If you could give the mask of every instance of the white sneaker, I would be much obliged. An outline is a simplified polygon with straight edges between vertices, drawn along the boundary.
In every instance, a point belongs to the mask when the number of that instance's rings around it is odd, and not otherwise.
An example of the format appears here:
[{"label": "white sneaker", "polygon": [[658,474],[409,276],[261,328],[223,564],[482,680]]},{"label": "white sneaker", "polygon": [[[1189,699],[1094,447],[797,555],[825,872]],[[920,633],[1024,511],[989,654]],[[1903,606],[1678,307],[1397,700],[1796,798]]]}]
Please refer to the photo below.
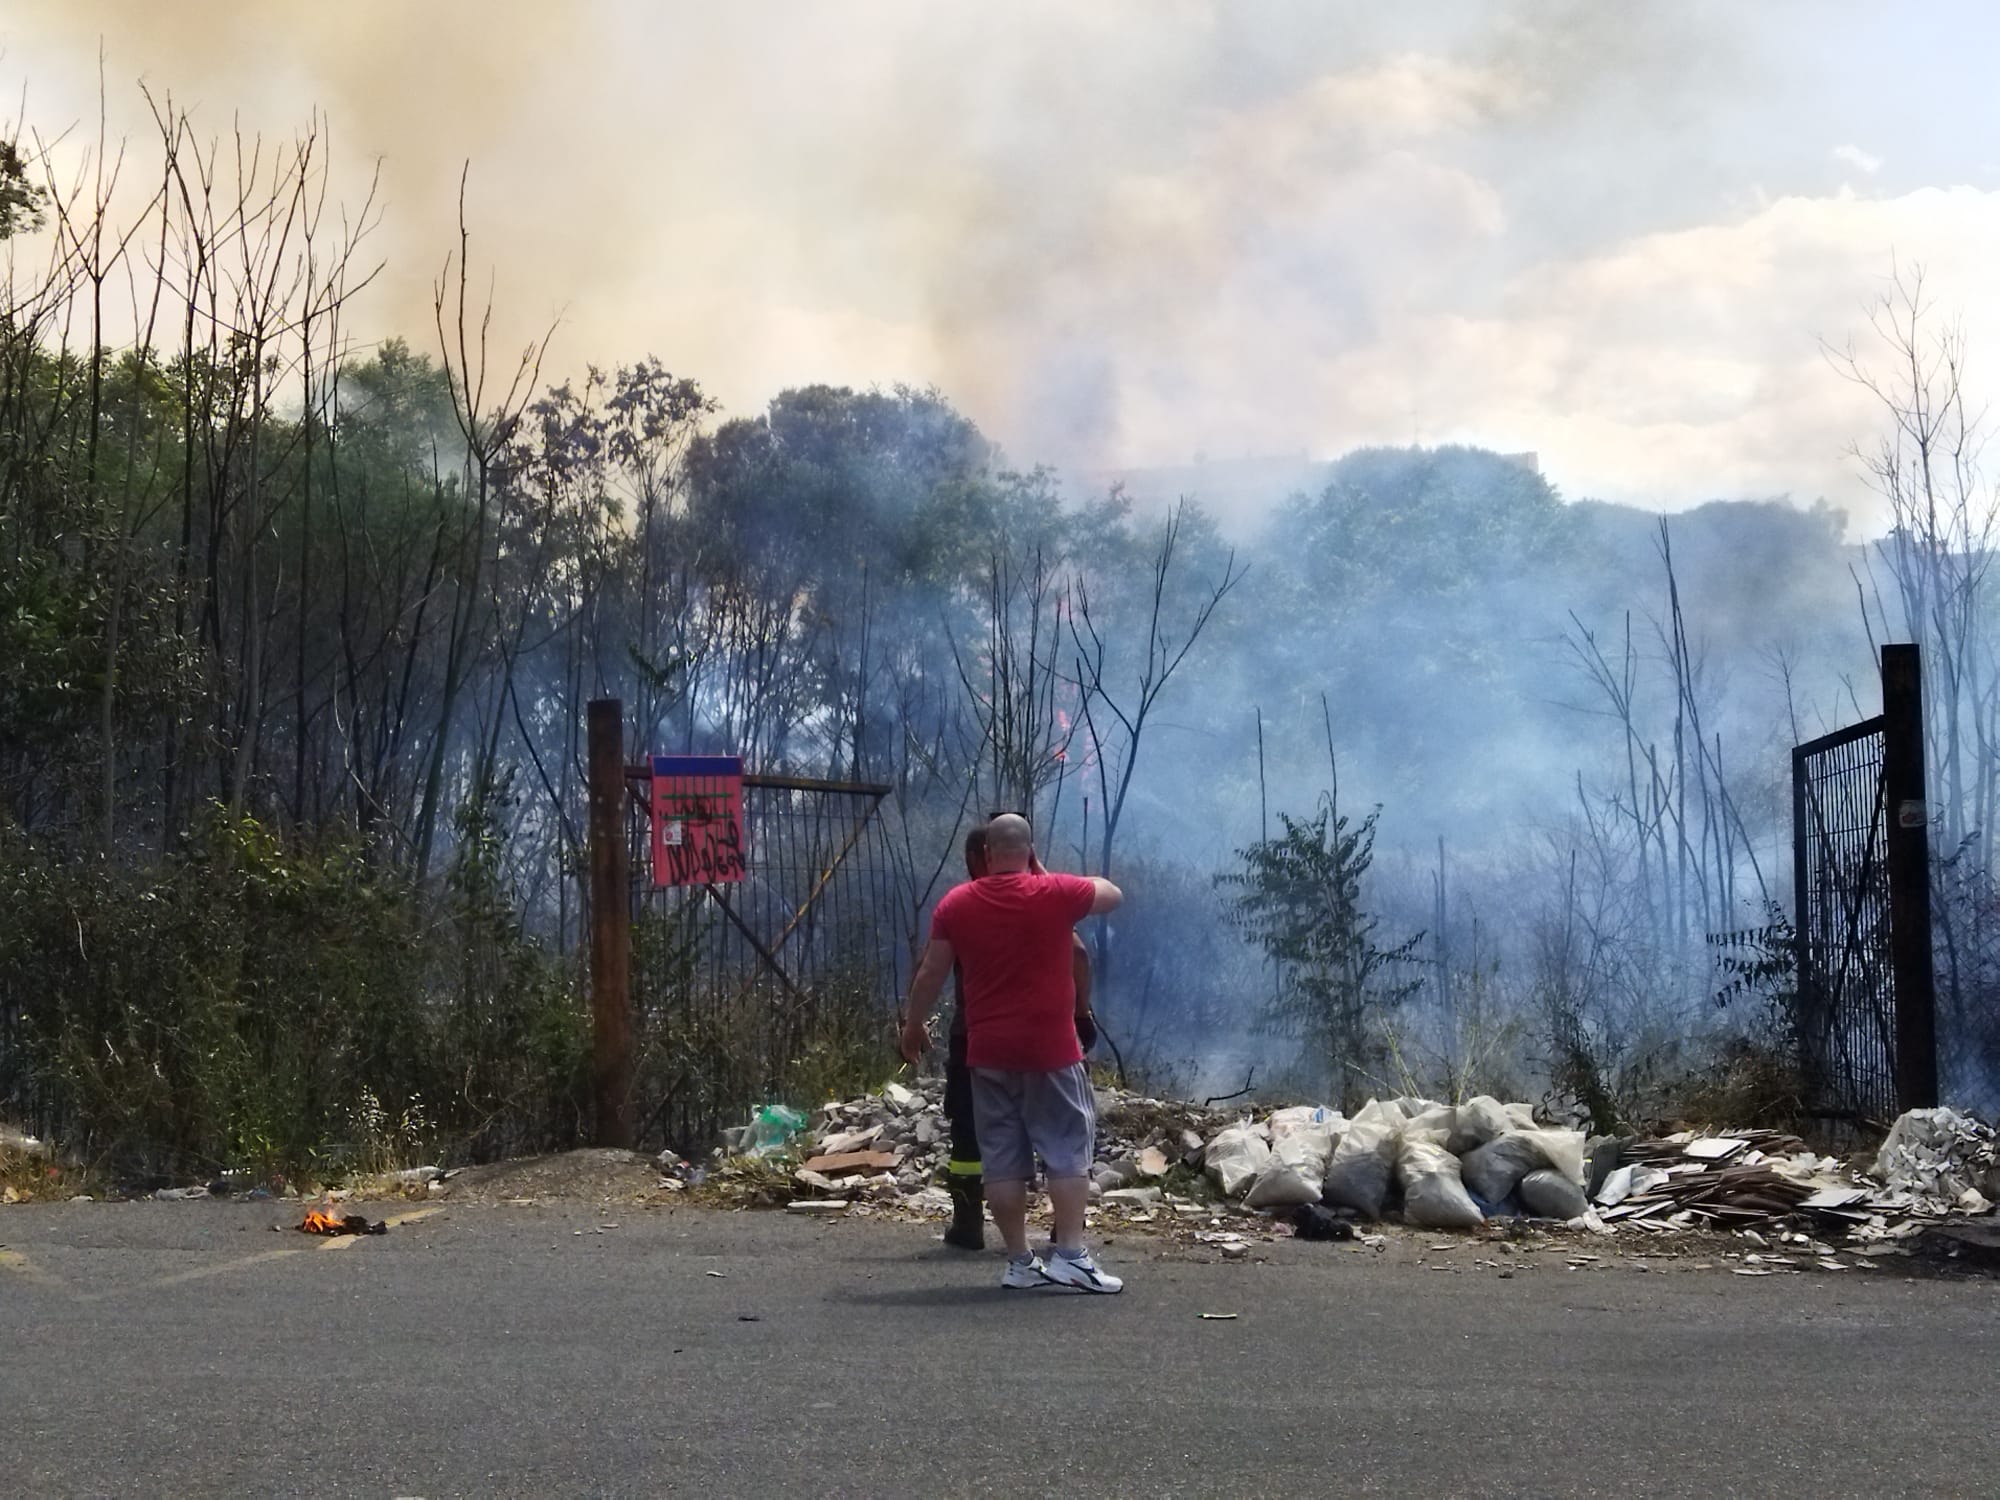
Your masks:
[{"label": "white sneaker", "polygon": [[1025,1263],[1017,1263],[1010,1260],[1001,1280],[1001,1289],[1014,1290],[1046,1288],[1052,1284],[1043,1259],[1038,1255]]},{"label": "white sneaker", "polygon": [[1043,1273],[1049,1282],[1093,1293],[1114,1294],[1122,1291],[1123,1280],[1101,1270],[1087,1253],[1080,1258],[1072,1259],[1057,1253],[1050,1256],[1042,1266]]}]

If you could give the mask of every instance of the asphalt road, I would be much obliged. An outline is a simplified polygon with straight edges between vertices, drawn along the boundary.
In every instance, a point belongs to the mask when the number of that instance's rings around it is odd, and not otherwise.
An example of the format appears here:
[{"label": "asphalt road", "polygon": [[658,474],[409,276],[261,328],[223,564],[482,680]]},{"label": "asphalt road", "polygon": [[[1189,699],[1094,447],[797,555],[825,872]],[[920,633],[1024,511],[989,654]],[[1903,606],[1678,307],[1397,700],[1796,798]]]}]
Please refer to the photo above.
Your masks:
[{"label": "asphalt road", "polygon": [[999,1260],[948,1253],[922,1228],[878,1222],[819,1224],[775,1214],[454,1206],[338,1250],[272,1228],[282,1204],[147,1203],[0,1208],[0,1492],[9,1495],[714,1495],[1871,1494],[1992,1494],[1999,1460],[2000,1281],[1903,1277],[1896,1269],[1754,1279],[1677,1267],[1643,1273],[1616,1257],[1568,1270],[1559,1253],[1476,1267],[1470,1247],[1413,1260],[1344,1246],[1281,1243],[1260,1263],[1196,1262],[1130,1239],[1104,1255],[1129,1281],[1122,1298],[998,1291]]}]

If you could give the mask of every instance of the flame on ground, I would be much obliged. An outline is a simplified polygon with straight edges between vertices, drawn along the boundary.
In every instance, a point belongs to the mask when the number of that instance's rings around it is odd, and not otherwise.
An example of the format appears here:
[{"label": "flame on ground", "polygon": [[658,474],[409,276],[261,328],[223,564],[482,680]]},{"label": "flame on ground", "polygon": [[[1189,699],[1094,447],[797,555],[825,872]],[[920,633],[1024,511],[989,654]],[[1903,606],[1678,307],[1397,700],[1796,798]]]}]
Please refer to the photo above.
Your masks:
[{"label": "flame on ground", "polygon": [[303,1232],[314,1234],[335,1235],[350,1232],[341,1218],[330,1212],[315,1208],[309,1211],[298,1227]]}]

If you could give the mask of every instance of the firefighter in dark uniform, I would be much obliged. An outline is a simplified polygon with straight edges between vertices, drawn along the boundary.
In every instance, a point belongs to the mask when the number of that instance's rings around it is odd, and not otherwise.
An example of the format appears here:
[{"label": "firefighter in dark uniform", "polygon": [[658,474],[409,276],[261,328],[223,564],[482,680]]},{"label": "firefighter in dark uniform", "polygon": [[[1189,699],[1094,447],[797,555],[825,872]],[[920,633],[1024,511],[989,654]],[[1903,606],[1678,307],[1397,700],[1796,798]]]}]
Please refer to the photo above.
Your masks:
[{"label": "firefighter in dark uniform", "polygon": [[[954,1006],[949,1031],[944,1109],[951,1126],[946,1182],[953,1204],[953,1220],[944,1235],[945,1244],[977,1252],[984,1249],[984,1207],[982,1165],[973,1116],[970,1072],[966,1060],[967,1037],[960,979],[954,972]],[[1098,1034],[1091,1006],[1092,972],[1088,951],[1080,934],[1075,936],[1072,958],[1076,1026],[1080,1045],[1087,1054],[1094,1046]],[[977,825],[967,833],[964,852],[968,878],[977,879],[987,873],[985,824]]]}]

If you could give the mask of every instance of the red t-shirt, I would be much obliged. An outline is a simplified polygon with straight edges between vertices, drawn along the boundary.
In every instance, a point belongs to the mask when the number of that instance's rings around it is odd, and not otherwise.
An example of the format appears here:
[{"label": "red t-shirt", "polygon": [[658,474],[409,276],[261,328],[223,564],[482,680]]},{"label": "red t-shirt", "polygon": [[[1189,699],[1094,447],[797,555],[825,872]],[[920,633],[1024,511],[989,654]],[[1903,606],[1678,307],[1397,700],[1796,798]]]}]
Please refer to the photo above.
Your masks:
[{"label": "red t-shirt", "polygon": [[1030,1071],[1062,1069],[1083,1059],[1074,1021],[1073,928],[1089,912],[1095,897],[1095,883],[1082,876],[1019,872],[986,876],[956,886],[939,900],[932,917],[931,937],[950,943],[960,968],[969,1066]]}]

